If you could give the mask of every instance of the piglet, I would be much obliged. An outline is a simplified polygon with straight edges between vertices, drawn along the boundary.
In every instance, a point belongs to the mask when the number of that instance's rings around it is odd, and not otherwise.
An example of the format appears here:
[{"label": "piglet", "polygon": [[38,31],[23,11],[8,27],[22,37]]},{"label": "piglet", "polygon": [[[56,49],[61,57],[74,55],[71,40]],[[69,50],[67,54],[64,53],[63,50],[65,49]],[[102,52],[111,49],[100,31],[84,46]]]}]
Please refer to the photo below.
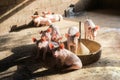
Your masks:
[{"label": "piglet", "polygon": [[56,14],[49,12],[42,12],[44,18],[48,18],[49,19],[53,22],[59,21],[63,20],[63,19],[62,15],[58,14]]},{"label": "piglet", "polygon": [[65,34],[65,35],[67,39],[67,46],[68,50],[72,51],[70,50],[72,50],[71,47],[71,45],[74,49],[73,52],[77,54],[78,44],[78,40],[80,35],[79,30],[77,27],[70,27],[68,31],[69,32]]},{"label": "piglet", "polygon": [[37,54],[36,59],[37,59],[42,56],[42,60],[45,60],[46,54],[49,49],[49,48],[48,44],[49,45],[48,41],[47,41],[45,36],[42,36],[40,40],[38,40],[35,38],[32,39],[34,43],[35,42],[37,46]]},{"label": "piglet", "polygon": [[40,31],[41,37],[44,36],[46,37],[47,41],[49,41],[50,43],[51,39],[52,35],[51,37],[52,30],[53,29],[49,28],[48,29],[44,31]]},{"label": "piglet", "polygon": [[91,19],[87,19],[84,23],[85,35],[85,39],[90,39],[95,40],[96,34],[97,36],[97,31],[99,30],[99,26],[96,26],[92,20]]},{"label": "piglet", "polygon": [[60,33],[59,26],[57,26],[52,24],[48,27],[51,28],[52,31],[51,36],[51,40],[59,43],[60,42],[61,42],[62,37]]},{"label": "piglet", "polygon": [[[52,54],[53,52],[53,55],[55,58],[60,60],[60,63],[58,63],[62,65],[60,66],[62,70],[63,69],[62,71],[71,70],[76,70],[82,68],[82,63],[79,57],[72,52],[64,48],[64,44],[62,42],[61,44],[60,42],[59,47],[56,48],[58,49],[53,49]],[[53,48],[53,47],[52,46],[52,48]],[[62,69],[62,67],[63,67],[63,68]]]},{"label": "piglet", "polygon": [[52,24],[51,20],[48,18],[44,18],[38,15],[34,15],[32,16],[31,16],[33,20],[34,24],[34,25],[38,27],[38,26],[43,25],[50,26],[48,25]]}]

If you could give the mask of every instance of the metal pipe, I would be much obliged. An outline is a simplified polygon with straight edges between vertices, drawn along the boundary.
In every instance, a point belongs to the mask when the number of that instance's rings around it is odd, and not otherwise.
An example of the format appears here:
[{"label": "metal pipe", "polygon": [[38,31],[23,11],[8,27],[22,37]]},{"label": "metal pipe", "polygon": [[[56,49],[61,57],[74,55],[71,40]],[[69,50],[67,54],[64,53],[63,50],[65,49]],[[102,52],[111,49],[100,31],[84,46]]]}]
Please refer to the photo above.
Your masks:
[{"label": "metal pipe", "polygon": [[79,30],[80,34],[79,41],[81,40],[81,21],[79,21]]}]

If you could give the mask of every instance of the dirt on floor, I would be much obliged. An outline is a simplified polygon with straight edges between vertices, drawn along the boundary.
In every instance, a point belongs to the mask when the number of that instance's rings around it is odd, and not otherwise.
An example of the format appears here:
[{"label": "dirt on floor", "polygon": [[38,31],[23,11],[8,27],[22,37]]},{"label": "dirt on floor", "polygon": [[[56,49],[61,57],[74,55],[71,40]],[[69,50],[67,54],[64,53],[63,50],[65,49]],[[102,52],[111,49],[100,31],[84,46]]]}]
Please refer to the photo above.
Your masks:
[{"label": "dirt on floor", "polygon": [[[100,26],[100,30],[99,30],[95,41],[101,44],[102,48],[102,53],[100,59],[96,62],[87,66],[85,66],[81,69],[76,71],[74,71],[67,73],[62,74],[58,73],[53,73],[52,71],[48,71],[49,74],[45,74],[44,69],[46,72],[46,69],[44,68],[40,68],[33,72],[34,74],[30,76],[33,76],[33,79],[38,80],[119,80],[120,78],[120,54],[120,22],[119,24],[120,18],[120,12],[116,12],[112,10],[95,10],[97,11],[88,12],[84,12],[77,16],[69,18],[64,18],[64,20],[59,22],[55,22],[54,24],[59,26],[60,31],[63,36],[67,31],[69,27],[74,26],[78,27],[79,29],[79,21],[83,22],[82,23],[82,38],[84,38],[84,34],[83,23],[85,20],[85,19],[89,17],[91,19],[98,25]],[[32,50],[34,45],[32,41],[32,37],[40,38],[39,37],[39,31],[44,30],[48,28],[48,26],[43,26],[45,27],[34,27],[23,29],[5,34],[0,36],[0,60],[4,60],[4,62],[8,62],[8,63],[18,58],[22,58],[29,55],[31,50]],[[22,77],[21,76],[26,76],[30,73],[22,73],[22,75],[17,74],[19,68],[16,67],[18,66],[14,66],[0,73],[0,80],[20,80],[18,79]],[[30,70],[32,67],[30,66],[37,66],[35,65],[29,65]],[[63,40],[63,41],[66,40],[65,36]],[[3,65],[2,68],[4,68]],[[5,66],[8,64],[4,65]]]}]

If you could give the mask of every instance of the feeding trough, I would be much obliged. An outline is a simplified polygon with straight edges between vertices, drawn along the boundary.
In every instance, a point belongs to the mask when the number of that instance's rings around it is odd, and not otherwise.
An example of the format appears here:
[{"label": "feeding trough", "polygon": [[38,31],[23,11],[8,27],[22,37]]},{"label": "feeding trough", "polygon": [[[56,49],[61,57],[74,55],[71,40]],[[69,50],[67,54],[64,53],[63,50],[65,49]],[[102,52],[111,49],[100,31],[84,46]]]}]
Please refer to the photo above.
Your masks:
[{"label": "feeding trough", "polygon": [[[97,42],[93,40],[85,39],[81,39],[81,37],[80,35],[78,42],[78,46],[77,53],[76,53],[79,58],[81,59],[83,66],[91,64],[99,60],[101,55],[101,50],[102,52],[101,47],[101,45]],[[81,34],[81,22],[79,22],[79,31]],[[64,44],[65,42],[65,47],[67,45],[65,40]],[[72,49],[71,51],[73,52]]]},{"label": "feeding trough", "polygon": [[[77,56],[81,59],[82,63],[84,66],[87,65],[91,64],[99,60],[101,55],[101,50],[102,52],[101,48],[101,45],[97,42],[93,40],[85,39],[81,39],[81,35],[79,38],[79,42],[77,43],[79,43],[78,47]],[[81,20],[79,23],[79,31],[81,34]],[[85,52],[86,51],[88,52]],[[82,53],[84,54],[81,54]]]},{"label": "feeding trough", "polygon": [[[85,66],[93,63],[99,60],[101,56],[101,50],[102,52],[101,47],[101,46],[98,42],[91,40],[85,39],[81,39],[81,41],[77,43],[79,43],[78,46],[78,50],[77,48],[78,52],[77,50],[77,56],[81,59],[83,66]],[[87,48],[89,49],[89,54],[81,54],[81,53],[80,49],[81,51],[80,46],[81,46],[80,43],[84,44],[86,47]],[[66,40],[64,43],[66,47]],[[84,50],[85,50],[85,49],[84,48]]]},{"label": "feeding trough", "polygon": [[99,60],[101,55],[101,50],[102,52],[101,47],[101,46],[98,42],[91,40],[85,39],[81,39],[81,42],[89,49],[90,53],[87,55],[81,55],[79,50],[81,50],[79,48],[81,47],[78,47],[78,51],[77,55],[81,60],[84,66],[87,65],[91,64]]}]

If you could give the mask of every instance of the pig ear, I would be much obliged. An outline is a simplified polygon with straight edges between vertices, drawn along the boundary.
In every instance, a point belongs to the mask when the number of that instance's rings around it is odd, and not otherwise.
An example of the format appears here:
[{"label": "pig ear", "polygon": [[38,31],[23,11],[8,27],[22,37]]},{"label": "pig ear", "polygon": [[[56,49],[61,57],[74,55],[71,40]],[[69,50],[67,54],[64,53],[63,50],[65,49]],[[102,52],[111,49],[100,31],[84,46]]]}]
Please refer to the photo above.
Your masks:
[{"label": "pig ear", "polygon": [[91,27],[88,27],[88,30],[91,30]]},{"label": "pig ear", "polygon": [[36,38],[32,38],[32,41],[35,42],[38,40]]},{"label": "pig ear", "polygon": [[48,27],[47,32],[52,32],[52,30],[53,29],[49,28]]},{"label": "pig ear", "polygon": [[80,36],[80,32],[77,32],[75,35],[75,37],[79,37]]},{"label": "pig ear", "polygon": [[41,39],[41,41],[46,41],[46,37],[44,36],[42,36]]},{"label": "pig ear", "polygon": [[31,16],[31,18],[34,18],[34,16]]},{"label": "pig ear", "polygon": [[49,43],[49,48],[52,49],[54,48],[54,45],[51,43]]},{"label": "pig ear", "polygon": [[43,32],[44,31],[40,31],[39,34],[42,34]]},{"label": "pig ear", "polygon": [[49,12],[48,10],[48,14],[51,14],[50,10]]},{"label": "pig ear", "polygon": [[53,33],[52,40],[56,40],[58,38],[56,36],[58,35],[54,34]]},{"label": "pig ear", "polygon": [[59,48],[62,49],[64,49],[64,44],[62,42],[60,45],[59,43]]},{"label": "pig ear", "polygon": [[96,25],[95,30],[99,30],[100,28],[101,27],[97,26]]},{"label": "pig ear", "polygon": [[69,36],[69,34],[66,33],[65,36],[67,39]]},{"label": "pig ear", "polygon": [[59,40],[62,40],[63,37],[60,37]]},{"label": "pig ear", "polygon": [[45,12],[42,12],[43,15]]}]

